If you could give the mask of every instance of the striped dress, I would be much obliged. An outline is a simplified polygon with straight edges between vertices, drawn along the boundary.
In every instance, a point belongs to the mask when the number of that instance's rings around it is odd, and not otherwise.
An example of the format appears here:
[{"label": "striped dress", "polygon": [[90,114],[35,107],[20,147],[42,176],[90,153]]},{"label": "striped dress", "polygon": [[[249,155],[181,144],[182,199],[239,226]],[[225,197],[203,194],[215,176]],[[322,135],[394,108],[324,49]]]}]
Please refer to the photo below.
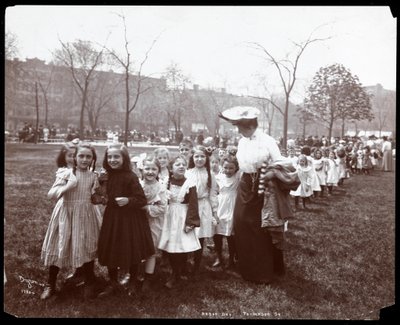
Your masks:
[{"label": "striped dress", "polygon": [[[97,255],[97,247],[102,218],[99,208],[91,203],[91,195],[92,191],[98,184],[97,178],[96,174],[90,171],[84,171],[76,170],[77,186],[67,191],[57,202],[52,214],[42,247],[41,258],[45,266],[71,267],[75,268],[80,266],[95,259]],[[57,178],[52,188],[64,185],[72,173],[71,169],[65,169],[65,173],[57,173]]]}]

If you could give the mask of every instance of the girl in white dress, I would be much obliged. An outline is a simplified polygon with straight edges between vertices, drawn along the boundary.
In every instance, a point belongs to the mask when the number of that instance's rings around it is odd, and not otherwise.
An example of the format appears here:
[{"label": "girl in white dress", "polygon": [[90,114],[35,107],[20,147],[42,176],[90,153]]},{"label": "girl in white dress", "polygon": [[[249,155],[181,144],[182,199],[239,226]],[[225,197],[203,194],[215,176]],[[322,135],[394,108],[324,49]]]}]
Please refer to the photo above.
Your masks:
[{"label": "girl in white dress", "polygon": [[186,265],[187,257],[187,253],[199,250],[201,246],[194,229],[200,225],[197,196],[195,183],[190,179],[185,178],[187,163],[183,157],[179,156],[170,161],[170,166],[172,174],[169,180],[167,195],[169,201],[168,203],[167,212],[165,216],[158,248],[168,253],[168,255],[172,270],[172,276],[165,285],[171,289],[182,277],[182,273]]},{"label": "girl in white dress", "polygon": [[194,253],[194,263],[193,272],[194,274],[198,273],[202,257],[205,238],[212,238],[215,233],[215,227],[218,221],[217,208],[218,208],[217,185],[214,174],[210,171],[210,162],[206,147],[202,146],[196,146],[193,150],[193,154],[189,161],[189,169],[187,170],[186,177],[192,181],[196,186],[200,219],[200,227],[195,230],[200,242],[202,248]]},{"label": "girl in white dress", "polygon": [[338,164],[334,150],[330,150],[327,162],[327,177],[326,181],[328,190],[328,195],[332,195],[333,186],[337,186],[339,179],[339,175]]},{"label": "girl in white dress", "polygon": [[[319,197],[323,197],[326,185],[326,171],[327,167],[326,158],[324,158],[321,150],[317,148],[314,152],[314,157],[312,160],[314,169],[316,173],[321,189]],[[317,193],[318,192],[314,192],[315,197]]]},{"label": "girl in white dress", "polygon": [[296,190],[291,190],[289,194],[295,197],[295,205],[296,209],[298,208],[299,198],[300,197],[302,198],[303,208],[306,209],[306,201],[312,194],[313,196],[312,183],[314,172],[312,167],[309,163],[307,158],[304,154],[300,154],[298,158],[298,164],[296,168],[300,182],[300,184]]},{"label": "girl in white dress", "polygon": [[[166,185],[168,184],[162,184],[158,179],[161,168],[160,162],[154,157],[150,156],[145,158],[143,162],[143,178],[140,182],[147,200],[147,204],[144,208],[148,219],[155,250],[157,249],[160,239],[167,206]],[[156,253],[146,260],[144,267],[144,278],[142,284],[149,285],[156,266]]]},{"label": "girl in white dress", "polygon": [[217,257],[213,265],[215,267],[220,266],[223,262],[222,250],[224,237],[227,239],[229,255],[229,261],[228,268],[233,268],[235,263],[236,249],[233,234],[233,214],[240,177],[238,162],[235,156],[230,155],[226,155],[222,160],[223,173],[219,174],[216,178],[219,190],[218,199],[218,216],[219,222],[216,226],[214,238],[215,250],[217,254]]},{"label": "girl in white dress", "polygon": [[[315,197],[318,191],[319,193],[321,190],[320,184],[315,170],[313,164],[313,159],[311,155],[311,149],[308,145],[304,145],[301,150],[301,154],[304,154],[308,160],[307,165],[311,167],[311,171],[310,171],[312,179],[311,184],[311,188],[313,193],[312,197],[315,193]],[[306,200],[310,200],[309,198]]]}]

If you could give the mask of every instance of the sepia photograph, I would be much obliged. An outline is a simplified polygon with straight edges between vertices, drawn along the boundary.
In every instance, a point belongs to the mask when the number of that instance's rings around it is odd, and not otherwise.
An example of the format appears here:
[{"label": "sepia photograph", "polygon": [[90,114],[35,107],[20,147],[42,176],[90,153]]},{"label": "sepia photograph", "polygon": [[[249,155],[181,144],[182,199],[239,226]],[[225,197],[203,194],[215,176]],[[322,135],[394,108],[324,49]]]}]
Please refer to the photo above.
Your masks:
[{"label": "sepia photograph", "polygon": [[395,301],[396,62],[397,17],[390,6],[289,6],[31,5],[13,5],[4,9],[4,252],[3,319],[36,318],[308,320],[364,320],[385,321]]}]

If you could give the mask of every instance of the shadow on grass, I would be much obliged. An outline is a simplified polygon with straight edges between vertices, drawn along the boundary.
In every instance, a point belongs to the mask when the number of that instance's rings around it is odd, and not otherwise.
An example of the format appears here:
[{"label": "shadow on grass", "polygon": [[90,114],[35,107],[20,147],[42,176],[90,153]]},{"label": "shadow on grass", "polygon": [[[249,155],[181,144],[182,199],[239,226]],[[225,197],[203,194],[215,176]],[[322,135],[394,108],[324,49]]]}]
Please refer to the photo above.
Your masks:
[{"label": "shadow on grass", "polygon": [[312,213],[320,215],[322,215],[326,213],[326,209],[321,207],[322,208],[307,207],[305,211],[305,212]]},{"label": "shadow on grass", "polygon": [[320,304],[324,301],[330,301],[338,299],[337,294],[334,290],[326,288],[321,282],[313,281],[305,278],[291,269],[287,269],[284,277],[278,279],[278,281],[273,285],[278,288],[285,291],[286,295],[291,298],[303,304]]}]

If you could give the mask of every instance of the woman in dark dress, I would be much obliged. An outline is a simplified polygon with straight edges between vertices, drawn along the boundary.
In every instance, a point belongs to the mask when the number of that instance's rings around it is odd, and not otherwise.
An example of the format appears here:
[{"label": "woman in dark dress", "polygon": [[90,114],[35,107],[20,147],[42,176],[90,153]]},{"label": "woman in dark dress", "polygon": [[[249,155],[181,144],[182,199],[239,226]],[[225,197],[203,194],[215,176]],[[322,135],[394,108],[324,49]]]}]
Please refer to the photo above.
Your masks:
[{"label": "woman in dark dress", "polygon": [[239,132],[243,135],[238,144],[237,157],[242,175],[239,186],[234,212],[234,231],[238,257],[238,269],[244,279],[255,283],[268,284],[273,281],[275,275],[282,275],[284,271],[284,266],[282,250],[277,249],[273,244],[271,234],[261,228],[261,212],[264,201],[264,195],[258,195],[260,170],[263,163],[269,164],[283,159],[276,141],[268,135],[257,129],[258,125],[257,118],[259,110],[253,107],[236,106],[221,113],[220,117],[237,126]]}]

